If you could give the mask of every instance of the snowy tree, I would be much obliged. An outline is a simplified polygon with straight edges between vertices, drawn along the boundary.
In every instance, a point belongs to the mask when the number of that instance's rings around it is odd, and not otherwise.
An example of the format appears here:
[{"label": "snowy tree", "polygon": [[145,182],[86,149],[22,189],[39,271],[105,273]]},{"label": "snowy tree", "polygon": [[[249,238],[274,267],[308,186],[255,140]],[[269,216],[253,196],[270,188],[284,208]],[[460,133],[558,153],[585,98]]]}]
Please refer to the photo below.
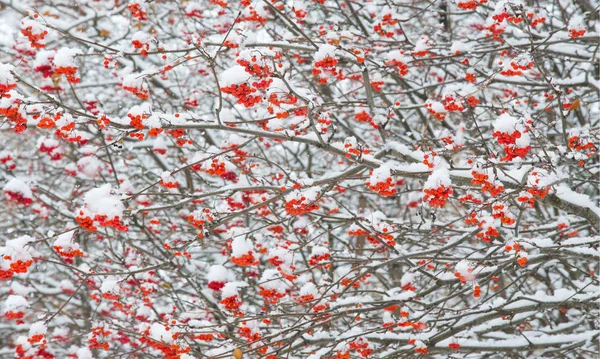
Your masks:
[{"label": "snowy tree", "polygon": [[0,294],[0,358],[58,358],[267,358],[596,358],[600,333],[599,308],[600,207],[598,146],[600,141],[599,3],[588,0],[255,0],[0,0]]}]

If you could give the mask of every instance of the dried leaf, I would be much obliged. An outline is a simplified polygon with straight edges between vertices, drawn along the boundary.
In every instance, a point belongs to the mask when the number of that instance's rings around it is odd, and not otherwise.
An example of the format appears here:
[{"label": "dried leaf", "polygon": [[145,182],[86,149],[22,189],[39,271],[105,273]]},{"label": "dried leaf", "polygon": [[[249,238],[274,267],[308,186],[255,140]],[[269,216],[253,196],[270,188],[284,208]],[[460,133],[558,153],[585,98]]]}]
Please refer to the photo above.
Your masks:
[{"label": "dried leaf", "polygon": [[234,349],[233,353],[233,357],[236,359],[241,359],[243,355],[243,353],[241,349],[237,348],[235,349]]},{"label": "dried leaf", "polygon": [[580,103],[579,99],[575,99],[575,100],[571,105],[569,109],[571,111],[575,110],[580,107]]}]

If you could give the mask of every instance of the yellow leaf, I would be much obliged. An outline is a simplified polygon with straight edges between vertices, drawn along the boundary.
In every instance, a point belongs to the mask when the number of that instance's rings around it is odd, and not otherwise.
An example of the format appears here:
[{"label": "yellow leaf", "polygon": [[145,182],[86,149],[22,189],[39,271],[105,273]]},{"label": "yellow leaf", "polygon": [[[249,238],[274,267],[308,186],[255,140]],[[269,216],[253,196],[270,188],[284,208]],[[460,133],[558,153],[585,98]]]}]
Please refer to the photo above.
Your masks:
[{"label": "yellow leaf", "polygon": [[576,110],[578,107],[579,109],[580,103],[579,99],[575,99],[575,100],[571,105],[569,109],[571,111]]},{"label": "yellow leaf", "polygon": [[235,349],[234,349],[233,353],[233,357],[236,359],[241,359],[243,355],[243,353],[241,349],[237,348]]},{"label": "yellow leaf", "polygon": [[100,36],[105,38],[109,36],[110,35],[110,31],[105,29],[102,29],[99,34]]}]

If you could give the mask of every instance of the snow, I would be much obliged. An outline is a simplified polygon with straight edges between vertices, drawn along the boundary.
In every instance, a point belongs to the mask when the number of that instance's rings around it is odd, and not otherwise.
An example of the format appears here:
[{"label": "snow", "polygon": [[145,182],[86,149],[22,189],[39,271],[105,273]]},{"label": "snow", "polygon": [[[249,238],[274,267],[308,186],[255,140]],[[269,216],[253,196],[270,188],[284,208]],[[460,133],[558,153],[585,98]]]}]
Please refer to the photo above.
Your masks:
[{"label": "snow", "polygon": [[142,123],[145,127],[150,128],[162,128],[162,122],[159,115],[156,113],[152,113],[149,117],[142,120]]},{"label": "snow", "polygon": [[249,73],[247,73],[244,67],[239,65],[236,65],[226,70],[219,75],[219,85],[222,87],[228,87],[232,85],[236,85],[247,81],[251,76]]},{"label": "snow", "polygon": [[456,264],[455,269],[456,272],[462,274],[460,275],[466,278],[464,279],[470,280],[474,279],[475,276],[472,274],[473,270],[473,269],[470,262],[466,260],[461,260]]},{"label": "snow", "polygon": [[42,321],[38,321],[33,323],[30,327],[29,332],[29,337],[39,334],[45,335],[47,332],[47,325]]},{"label": "snow", "polygon": [[79,245],[78,244],[73,242],[72,240],[74,233],[74,231],[70,231],[59,235],[53,244],[53,246],[59,246],[64,250],[74,250],[79,249]]},{"label": "snow", "polygon": [[8,182],[4,187],[3,190],[6,192],[10,192],[19,193],[25,198],[31,199],[33,198],[33,194],[30,188],[24,181],[17,178],[11,178]]},{"label": "snow", "polygon": [[248,284],[244,282],[229,282],[225,284],[221,291],[222,297],[222,298],[226,298],[231,297],[237,295],[239,295],[239,289],[248,286]]},{"label": "snow", "polygon": [[442,103],[438,101],[434,100],[428,99],[425,103],[426,106],[430,108],[433,112],[441,114],[447,113],[447,111]]},{"label": "snow", "polygon": [[282,265],[286,265],[288,266],[292,264],[293,264],[293,257],[294,259],[293,253],[286,249],[280,247],[277,247],[269,249],[269,258],[273,258],[277,257],[279,260],[284,261]]},{"label": "snow", "polygon": [[512,134],[514,131],[518,130],[517,125],[521,122],[516,118],[507,113],[502,113],[494,122],[494,130],[497,131],[508,134]]},{"label": "snow", "polygon": [[187,3],[185,7],[185,12],[186,14],[190,14],[194,13],[195,10],[202,12],[205,8],[202,4],[198,2],[191,1]]},{"label": "snow", "polygon": [[[148,89],[148,85],[144,81],[145,75],[141,74],[137,74],[129,74],[123,77],[122,83],[124,87],[128,87],[146,90]],[[140,108],[140,110],[136,111],[139,106],[135,106],[128,112],[134,115],[141,114],[145,111]],[[133,109],[136,108],[136,110]]]},{"label": "snow", "polygon": [[555,193],[557,197],[564,201],[575,205],[580,207],[587,208],[593,211],[596,215],[600,217],[600,207],[596,206],[598,205],[592,201],[588,195],[578,193],[569,188],[566,184],[562,183],[555,187]]},{"label": "snow", "polygon": [[240,236],[233,239],[232,244],[232,256],[237,257],[239,257],[247,254],[250,252],[252,252],[254,247],[252,243],[249,239]]},{"label": "snow", "polygon": [[13,281],[10,286],[10,292],[16,295],[19,295],[27,298],[31,293],[35,291],[35,289],[26,285],[24,285],[16,281]]},{"label": "snow", "polygon": [[6,85],[15,83],[15,79],[13,75],[10,72],[14,70],[14,66],[7,64],[0,63],[0,84]]},{"label": "snow", "polygon": [[429,50],[431,46],[429,43],[429,38],[425,36],[422,36],[417,42],[415,45],[414,50],[416,52],[424,51],[425,50]]},{"label": "snow", "polygon": [[424,185],[424,188],[437,188],[441,186],[450,187],[451,183],[450,174],[447,168],[439,167],[433,170]]},{"label": "snow", "polygon": [[82,50],[69,48],[67,47],[63,47],[58,50],[54,56],[53,62],[56,67],[77,67],[74,60],[75,56],[83,54]]},{"label": "snow", "polygon": [[454,41],[450,49],[451,54],[455,54],[455,53],[459,52],[462,54],[468,53],[469,52],[473,49],[473,45],[470,43],[466,43],[462,41]]},{"label": "snow", "polygon": [[169,330],[163,325],[159,323],[153,323],[150,328],[149,334],[150,333],[151,338],[163,343],[172,343],[173,341],[173,333]]},{"label": "snow", "polygon": [[227,281],[229,277],[229,273],[227,268],[222,265],[212,265],[209,269],[207,275],[207,279],[210,281],[222,282],[226,282]]},{"label": "snow", "polygon": [[[0,248],[0,257],[10,257],[12,261],[21,261],[25,262],[31,260],[32,258],[33,249],[28,244],[34,241],[34,238],[26,235],[10,240],[6,241],[5,246]],[[10,266],[10,261],[4,260],[0,262],[0,268],[5,269],[4,267]]]},{"label": "snow", "polygon": [[324,255],[329,253],[329,249],[327,247],[319,246],[315,246],[312,248],[311,255],[312,256],[319,256]]},{"label": "snow", "polygon": [[95,178],[99,176],[102,168],[101,166],[102,164],[98,158],[94,156],[90,156],[81,158],[77,162],[77,168],[79,173],[89,178]]},{"label": "snow", "polygon": [[93,359],[93,357],[92,353],[89,348],[85,347],[81,347],[83,348],[79,348],[76,353],[77,357],[77,359]]},{"label": "snow", "polygon": [[266,289],[271,289],[276,290],[280,292],[285,292],[285,285],[281,278],[279,271],[271,268],[264,271],[260,279],[259,284],[262,287]]},{"label": "snow", "polygon": [[65,279],[66,280],[62,280],[59,284],[59,288],[64,291],[74,291],[76,290],[76,286],[70,281]]},{"label": "snow", "polygon": [[31,28],[31,32],[35,34],[40,34],[46,31],[46,27],[42,24],[35,20],[30,18],[23,18],[21,22],[21,27],[22,29]]},{"label": "snow", "polygon": [[375,185],[376,183],[380,183],[388,181],[387,180],[387,179],[392,177],[391,172],[389,166],[384,164],[373,170],[373,171],[368,180],[371,184],[371,185]]},{"label": "snow", "polygon": [[4,302],[4,312],[12,311],[16,311],[17,310],[21,311],[28,307],[28,302],[26,298],[20,295],[9,295],[5,301]]},{"label": "snow", "polygon": [[85,208],[93,214],[99,214],[108,216],[109,218],[118,217],[122,217],[125,208],[118,196],[112,194],[110,184],[105,184],[98,188],[93,189],[87,192],[84,197],[84,202]]},{"label": "snow", "polygon": [[[318,195],[318,190],[314,188],[304,188],[306,189],[299,190],[295,190],[289,193],[285,196],[285,200],[288,201],[295,199],[297,200],[307,204],[312,202],[316,200],[319,194]],[[302,201],[302,197],[306,198]]]},{"label": "snow", "polygon": [[119,280],[115,278],[108,278],[103,281],[100,290],[102,293],[117,294],[119,293]]},{"label": "snow", "polygon": [[323,44],[319,46],[318,50],[313,56],[315,62],[318,62],[323,60],[329,57],[335,58],[336,53],[337,49],[333,46],[328,44]]},{"label": "snow", "polygon": [[55,148],[59,146],[60,144],[61,143],[57,140],[53,138],[39,137],[37,142],[37,146],[39,149],[42,145],[47,148]]},{"label": "snow", "polygon": [[585,22],[582,16],[578,15],[574,16],[569,19],[568,30],[573,30],[577,31],[581,30],[585,30]]},{"label": "snow", "polygon": [[152,40],[152,36],[143,31],[138,31],[134,33],[131,39],[133,43],[133,41],[138,41],[142,44],[146,44],[150,42]]},{"label": "snow", "polygon": [[[480,350],[495,352],[499,348],[511,348],[514,350],[529,348],[533,345],[546,347],[547,346],[563,344],[566,345],[589,340],[600,333],[597,329],[587,332],[575,334],[567,334],[551,335],[535,333],[528,333],[526,337],[520,336],[515,336],[505,339],[484,340],[480,341],[473,339],[465,339],[460,341],[461,349],[467,349]],[[436,344],[435,347],[448,347],[452,339],[447,339]]]},{"label": "snow", "polygon": [[170,171],[165,171],[161,173],[160,178],[164,183],[169,183],[169,182],[173,183],[177,183],[177,180],[172,176],[172,172]]},{"label": "snow", "polygon": [[314,283],[310,282],[308,282],[302,286],[300,290],[300,296],[313,295],[316,299],[318,294],[319,294],[318,290]]},{"label": "snow", "polygon": [[389,63],[397,62],[405,64],[408,64],[412,60],[410,57],[403,54],[399,51],[395,51],[388,53],[386,56],[386,64]]},{"label": "snow", "polygon": [[405,145],[395,141],[390,141],[386,143],[386,148],[389,149],[396,151],[405,156],[406,156],[410,157],[419,162],[422,162],[424,158],[424,152],[420,150],[412,150],[410,149]]}]

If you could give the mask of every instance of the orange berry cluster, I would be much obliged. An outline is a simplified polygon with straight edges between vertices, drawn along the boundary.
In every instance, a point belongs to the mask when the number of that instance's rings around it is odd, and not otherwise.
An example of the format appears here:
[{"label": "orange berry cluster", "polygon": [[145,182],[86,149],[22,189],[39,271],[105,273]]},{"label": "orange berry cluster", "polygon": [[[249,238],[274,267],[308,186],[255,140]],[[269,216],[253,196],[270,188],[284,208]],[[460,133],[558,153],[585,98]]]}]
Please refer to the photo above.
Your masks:
[{"label": "orange berry cluster", "polygon": [[424,107],[427,109],[428,113],[429,113],[434,116],[434,117],[440,121],[441,121],[445,120],[446,116],[446,114],[441,112],[436,112],[438,111],[433,110],[432,105],[431,103],[425,103]]},{"label": "orange berry cluster", "polygon": [[[491,225],[486,228],[485,232],[480,232],[476,234],[476,237],[487,243],[491,242],[491,237],[495,237],[499,236],[499,233],[496,228],[492,225]],[[482,228],[485,222],[485,220],[483,220],[479,222],[478,227]]]},{"label": "orange berry cluster", "polygon": [[465,2],[461,1],[458,2],[457,5],[459,9],[468,10],[474,10],[479,6],[483,4],[487,3],[487,0],[478,0],[480,1],[473,0],[469,0]]},{"label": "orange berry cluster", "polygon": [[515,220],[511,217],[508,216],[505,211],[504,212],[506,206],[504,204],[500,203],[496,203],[492,205],[493,213],[493,218],[497,218],[496,219],[500,218],[503,225],[511,225],[515,223]]},{"label": "orange berry cluster", "polygon": [[499,131],[495,131],[492,135],[492,136],[497,138],[499,144],[508,145],[513,145],[515,144],[517,139],[521,137],[521,132],[517,130],[516,130],[510,134],[501,132]]},{"label": "orange berry cluster", "polygon": [[238,295],[232,295],[234,296],[227,297],[221,300],[220,304],[221,304],[229,311],[237,311],[237,310],[242,304],[242,302],[238,300]]},{"label": "orange berry cluster", "polygon": [[132,93],[141,99],[148,99],[149,95],[149,91],[146,89],[136,87],[124,86],[123,85],[123,89]]},{"label": "orange berry cluster", "polygon": [[31,47],[36,49],[45,48],[46,45],[42,43],[45,37],[48,33],[47,29],[43,31],[38,33],[39,32],[34,32],[32,26],[30,26],[21,30],[21,33],[29,39]]},{"label": "orange berry cluster", "polygon": [[366,358],[370,356],[373,352],[373,350],[369,348],[369,343],[365,340],[362,338],[360,338],[356,340],[349,343],[349,345],[350,349],[355,351],[359,353],[363,358]]},{"label": "orange berry cluster", "polygon": [[227,172],[225,167],[225,163],[220,161],[216,158],[214,158],[211,163],[210,168],[206,169],[205,172],[210,175],[218,176],[222,176]]},{"label": "orange berry cluster", "polygon": [[17,192],[8,190],[4,190],[5,197],[7,201],[11,202],[15,202],[22,205],[26,206],[26,207],[32,204],[33,200],[30,198],[26,197],[25,198],[21,192]]},{"label": "orange berry cluster", "polygon": [[47,153],[52,161],[56,161],[61,159],[63,154],[59,151],[55,151],[57,152],[53,151],[58,148],[58,145],[54,146],[48,146],[48,148],[44,142],[42,142],[39,148],[38,148],[40,152]]},{"label": "orange berry cluster", "polygon": [[530,62],[526,65],[522,65],[513,61],[509,65],[513,68],[511,69],[507,69],[500,72],[501,75],[508,76],[519,76],[523,74],[522,70],[523,71],[530,69],[534,66],[534,62]]},{"label": "orange berry cluster", "polygon": [[[91,349],[102,349],[108,351],[109,348],[108,337],[111,333],[110,331],[106,330],[106,331],[101,327],[92,328],[92,335],[88,342],[88,347]],[[105,337],[100,341],[98,340],[100,336]]]},{"label": "orange berry cluster", "polygon": [[586,140],[577,136],[571,136],[568,140],[568,146],[570,149],[582,152],[588,152],[586,155],[589,159],[596,151],[595,143],[589,140]]},{"label": "orange berry cluster", "polygon": [[0,163],[1,163],[6,166],[6,168],[10,171],[16,169],[16,165],[15,160],[10,153],[6,153],[1,156],[0,157]]},{"label": "orange berry cluster", "polygon": [[395,195],[397,192],[396,187],[395,189],[395,184],[392,179],[388,177],[385,182],[381,182],[375,183],[373,184],[368,181],[367,180],[366,184],[371,190],[376,192],[382,196],[387,197]]},{"label": "orange berry cluster", "polygon": [[[144,336],[143,335],[140,339],[139,338],[140,342],[161,352],[162,352],[165,358],[180,358],[183,354],[187,354],[191,351],[190,347],[185,348],[181,348],[181,346],[177,344],[165,344],[156,341]],[[178,333],[173,334],[173,339],[177,338]],[[169,326],[165,329],[169,330]]]},{"label": "orange berry cluster", "polygon": [[139,20],[139,21],[143,21],[147,20],[146,12],[142,9],[138,3],[135,3],[128,5],[128,9],[129,9],[133,17]]},{"label": "orange berry cluster", "polygon": [[531,27],[535,28],[537,25],[546,21],[546,17],[539,17],[534,19],[534,13],[530,13],[532,12],[526,14],[528,18],[533,19],[532,21],[530,24]]},{"label": "orange berry cluster", "polygon": [[318,255],[314,255],[309,258],[309,263],[311,266],[315,266],[322,262],[328,261],[330,257],[330,254],[328,253],[323,253],[325,254]]},{"label": "orange berry cluster", "polygon": [[148,43],[142,43],[141,41],[137,40],[132,40],[131,42],[135,49],[141,49],[141,50],[140,54],[145,57],[147,57],[150,44]]},{"label": "orange berry cluster", "polygon": [[574,39],[580,37],[584,36],[586,30],[583,29],[579,30],[574,29],[570,29],[569,32],[569,36]]},{"label": "orange berry cluster", "polygon": [[165,181],[161,179],[159,182],[160,185],[166,188],[171,188],[169,189],[177,188],[180,186],[179,182],[175,181]]},{"label": "orange berry cluster", "polygon": [[438,186],[440,187],[434,188],[426,188],[422,191],[426,194],[423,199],[428,202],[431,207],[444,208],[446,201],[453,192],[453,190],[451,187],[447,187],[443,185]]},{"label": "orange berry cluster", "polygon": [[442,102],[446,111],[451,112],[462,112],[464,109],[462,105],[460,100],[456,99],[452,96],[446,96]]},{"label": "orange berry cluster", "polygon": [[364,110],[360,112],[354,114],[355,119],[359,122],[363,122],[368,123],[375,129],[377,129],[380,127],[375,123],[373,121],[373,117],[365,111]]},{"label": "orange berry cluster", "polygon": [[238,104],[243,104],[247,108],[253,107],[253,106],[262,101],[262,97],[257,95],[251,95],[257,91],[257,89],[250,87],[247,83],[243,83],[238,85],[234,84],[227,87],[222,87],[221,89],[223,93],[230,94],[238,99]]},{"label": "orange berry cluster", "polygon": [[391,66],[396,66],[399,72],[399,75],[402,77],[406,76],[408,73],[408,65],[398,60],[394,59],[389,61],[388,62],[387,60],[386,65]]},{"label": "orange berry cluster", "polygon": [[8,94],[9,91],[17,87],[18,86],[14,83],[8,83],[6,84],[0,83],[0,98],[10,98],[10,94]]},{"label": "orange berry cluster", "polygon": [[78,68],[74,66],[60,66],[62,67],[57,67],[55,70],[55,74],[66,75],[67,79],[68,82],[72,84],[79,83],[81,79],[75,76]]},{"label": "orange berry cluster", "polygon": [[319,209],[319,206],[315,203],[303,203],[306,201],[306,197],[302,196],[301,199],[294,199],[287,201],[285,205],[285,209],[287,213],[294,216],[299,215],[310,212]]},{"label": "orange berry cluster", "polygon": [[19,105],[21,104],[21,100],[15,100],[12,105],[10,105],[7,107],[0,107],[0,115],[4,116],[11,122],[15,124],[14,133],[18,134],[24,132],[27,127],[26,125],[27,121],[22,115],[19,109]]},{"label": "orange berry cluster", "polygon": [[198,235],[199,238],[203,238],[204,236],[203,232],[205,224],[214,221],[214,218],[209,208],[204,208],[201,213],[201,217],[200,218],[196,218],[195,214],[193,213],[188,216],[188,222],[189,222],[195,227],[201,231]]},{"label": "orange berry cluster", "polygon": [[108,216],[99,214],[95,215],[93,219],[89,216],[85,215],[84,211],[80,211],[80,215],[76,217],[76,221],[80,226],[88,231],[94,231],[98,229],[95,224],[97,223],[101,226],[106,227],[112,227],[120,231],[128,232],[128,227],[122,223],[119,216],[115,216],[111,219],[108,218]]},{"label": "orange berry cluster", "polygon": [[506,11],[504,11],[499,14],[492,16],[492,17],[496,22],[500,23],[504,21],[505,20],[512,23],[517,24],[523,21],[523,20],[520,15],[514,16],[509,15]]},{"label": "orange berry cluster", "polygon": [[484,173],[480,173],[475,170],[471,171],[473,178],[470,182],[475,185],[480,183],[482,186],[482,192],[489,192],[491,196],[495,197],[502,193],[505,188],[501,185],[497,186],[488,181],[489,176]]},{"label": "orange berry cluster", "polygon": [[[12,278],[14,274],[26,273],[29,266],[33,265],[33,260],[22,261],[21,259],[16,261],[12,262],[7,270],[0,269],[0,280],[8,280]],[[9,256],[3,256],[3,260],[7,261],[11,261],[13,259]]]},{"label": "orange berry cluster", "polygon": [[254,254],[251,250],[246,254],[244,254],[238,257],[232,256],[231,261],[235,264],[242,267],[258,265],[259,261],[255,258]]},{"label": "orange berry cluster", "polygon": [[374,25],[373,30],[381,36],[386,36],[384,37],[390,38],[394,36],[394,31],[388,31],[384,30],[384,28],[389,27],[393,30],[395,26],[398,22],[398,20],[392,18],[392,14],[386,14],[382,16],[382,21]]},{"label": "orange berry cluster", "polygon": [[314,67],[317,68],[329,69],[335,67],[338,63],[338,61],[334,58],[330,56],[327,56],[327,57],[321,60],[314,63]]},{"label": "orange berry cluster", "polygon": [[266,289],[261,286],[260,287],[260,292],[259,294],[264,298],[266,303],[269,304],[273,305],[277,304],[278,300],[286,296],[286,294],[285,293],[281,293],[278,291],[274,289]]},{"label": "orange berry cluster", "polygon": [[50,129],[54,127],[55,126],[55,122],[59,120],[62,116],[62,113],[58,112],[54,117],[55,118],[46,117],[42,117],[42,119],[38,122],[37,127],[46,129]]},{"label": "orange berry cluster", "polygon": [[240,65],[244,67],[246,72],[255,76],[259,78],[263,78],[272,77],[273,73],[270,67],[266,65],[260,65],[256,63],[258,58],[252,56],[251,61],[249,61],[242,59],[238,59],[237,62]]}]

